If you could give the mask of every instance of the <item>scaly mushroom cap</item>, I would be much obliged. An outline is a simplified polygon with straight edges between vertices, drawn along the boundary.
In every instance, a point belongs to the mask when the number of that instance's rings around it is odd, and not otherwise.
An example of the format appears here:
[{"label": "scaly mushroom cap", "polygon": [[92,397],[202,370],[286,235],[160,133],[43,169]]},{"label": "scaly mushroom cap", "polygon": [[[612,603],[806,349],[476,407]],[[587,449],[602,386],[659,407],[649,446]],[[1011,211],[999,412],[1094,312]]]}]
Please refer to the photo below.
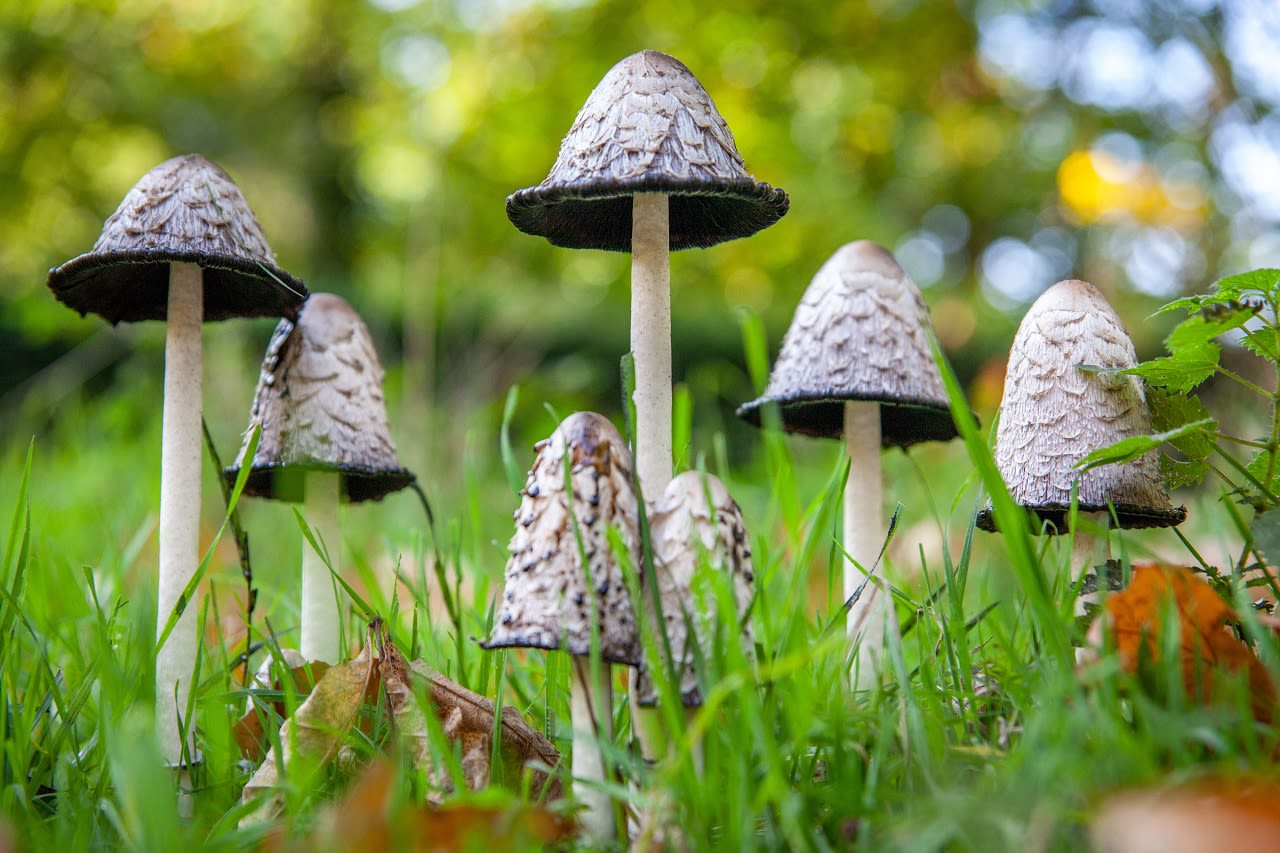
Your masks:
[{"label": "scaly mushroom cap", "polygon": [[925,440],[951,440],[957,433],[941,378],[933,359],[927,335],[929,315],[918,288],[887,250],[869,241],[855,241],[842,247],[818,270],[796,310],[763,396],[740,407],[736,413],[751,423],[759,426],[762,406],[777,402],[786,431],[824,437],[838,437],[843,433],[845,401],[879,401],[883,445],[906,447]]},{"label": "scaly mushroom cap", "polygon": [[[720,480],[711,474],[689,470],[672,479],[655,506],[651,519],[651,540],[665,632],[674,659],[683,703],[688,708],[703,704],[694,667],[694,643],[698,644],[703,655],[710,654],[716,613],[700,613],[693,594],[694,576],[700,564],[731,573],[738,621],[741,625],[741,639],[749,655],[752,649],[752,634],[749,621],[745,621],[752,600],[754,576],[749,541],[740,509]],[[650,674],[652,666],[647,662],[641,666],[637,681],[637,700],[644,706],[655,705],[658,695]],[[655,634],[661,639],[662,631],[655,625]],[[732,637],[737,625],[724,633]]]},{"label": "scaly mushroom cap", "polygon": [[[1073,481],[1079,480],[1078,508],[1082,512],[1106,511],[1114,503],[1121,528],[1161,527],[1179,525],[1185,518],[1185,508],[1173,507],[1163,487],[1156,454],[1147,454],[1130,463],[1105,465],[1082,473],[1074,467],[1085,455],[1122,439],[1151,433],[1150,415],[1139,377],[1096,373],[1079,369],[1080,364],[1123,369],[1136,365],[1136,352],[1118,316],[1095,286],[1072,279],[1054,284],[1031,306],[1020,325],[1010,352],[995,448],[996,464],[1014,500],[1065,533]],[[978,527],[995,530],[991,507],[979,512]]]},{"label": "scaly mushroom cap", "polygon": [[193,154],[167,160],[142,177],[104,224],[103,231],[92,250],[50,271],[47,283],[57,299],[83,315],[93,311],[112,324],[166,318],[170,262],[192,262],[203,268],[204,318],[207,322],[235,317],[294,316],[308,293],[304,283],[279,268],[257,221],[240,189],[223,170],[199,155]]},{"label": "scaly mushroom cap", "polygon": [[635,567],[639,566],[638,512],[629,451],[615,427],[600,414],[579,411],[565,419],[548,440],[538,443],[536,460],[528,475],[511,542],[503,602],[486,648],[513,647],[556,649],[563,647],[572,655],[590,655],[593,613],[599,621],[600,654],[603,660],[637,666],[641,656],[635,616],[622,573],[608,540],[608,529],[615,528]]},{"label": "scaly mushroom cap", "polygon": [[245,490],[245,494],[296,502],[303,500],[302,474],[310,470],[342,473],[342,490],[351,501],[377,500],[414,482],[414,475],[400,466],[389,428],[382,386],[384,373],[365,323],[348,303],[334,294],[314,293],[301,308],[296,324],[282,319],[268,347],[251,411],[246,438],[234,465],[223,471],[228,482],[234,482],[243,464],[249,436],[257,423],[263,428]]},{"label": "scaly mushroom cap", "polygon": [[639,192],[669,193],[670,250],[708,246],[755,233],[779,220],[790,207],[786,192],[754,180],[746,170],[729,129],[706,91],[683,63],[670,56],[651,50],[631,55],[614,66],[593,90],[561,145],[559,155],[547,178],[539,186],[518,191],[507,198],[507,216],[517,228],[563,247],[631,251],[632,195]]}]

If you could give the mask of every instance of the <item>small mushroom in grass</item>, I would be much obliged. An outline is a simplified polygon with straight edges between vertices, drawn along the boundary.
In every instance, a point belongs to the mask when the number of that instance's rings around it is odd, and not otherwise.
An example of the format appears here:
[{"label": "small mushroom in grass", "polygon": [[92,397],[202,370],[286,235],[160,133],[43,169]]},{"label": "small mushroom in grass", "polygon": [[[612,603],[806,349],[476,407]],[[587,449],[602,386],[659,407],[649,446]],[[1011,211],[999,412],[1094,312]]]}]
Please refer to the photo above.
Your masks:
[{"label": "small mushroom in grass", "polygon": [[[612,740],[612,694],[608,663],[639,665],[641,652],[636,620],[621,568],[609,538],[612,527],[633,566],[639,565],[638,508],[633,485],[630,454],[616,428],[600,414],[580,411],[564,419],[549,439],[540,443],[517,510],[502,604],[486,648],[516,647],[566,650],[573,658],[571,709],[573,737],[572,767],[575,778],[604,782],[609,776],[600,743]],[[589,839],[600,842],[615,839],[616,827],[608,794],[597,790],[579,790],[578,797],[587,807],[581,822]],[[599,661],[590,659],[598,649]]]},{"label": "small mushroom in grass", "polygon": [[[697,709],[703,702],[694,662],[711,655],[720,612],[716,600],[708,601],[702,609],[694,594],[694,576],[701,565],[729,573],[734,602],[734,623],[719,626],[719,633],[730,638],[738,634],[746,655],[753,655],[752,632],[747,616],[752,601],[754,577],[750,546],[741,511],[719,478],[700,471],[686,471],[673,479],[653,508],[650,530],[654,575],[645,577],[643,595],[650,605],[654,583],[661,607],[661,625],[653,608],[647,609],[660,649],[669,648],[682,704],[688,709]],[[652,672],[669,664],[666,660],[646,660],[636,672],[633,689],[638,711],[636,725],[648,723],[644,709],[657,705],[658,695]]]},{"label": "small mushroom in grass", "polygon": [[[1069,280],[1056,283],[1035,301],[1020,324],[1010,352],[995,446],[995,461],[1013,499],[1038,517],[1049,533],[1067,533],[1073,485],[1078,488],[1078,513],[1103,531],[1098,542],[1076,530],[1073,548],[1072,566],[1083,569],[1110,556],[1105,529],[1109,527],[1112,507],[1119,528],[1176,527],[1186,518],[1185,508],[1173,507],[1163,485],[1156,456],[1150,453],[1128,463],[1107,465],[1081,472],[1076,466],[1087,454],[1123,439],[1151,433],[1151,423],[1142,382],[1138,377],[1086,370],[1081,367],[1126,368],[1136,365],[1136,352],[1118,316],[1097,289],[1085,281]],[[977,525],[984,530],[995,531],[995,515],[989,506],[978,513]],[[1082,595],[1076,607],[1088,603]]]},{"label": "small mushroom in grass", "polygon": [[[92,250],[50,271],[47,284],[60,301],[82,314],[95,313],[112,323],[157,319],[167,321],[162,439],[159,557],[158,637],[198,566],[201,454],[202,322],[238,317],[292,316],[307,295],[305,284],[278,268],[259,225],[241,191],[224,171],[197,154],[168,159],[142,177],[109,218]],[[196,608],[188,606],[156,656],[156,718],[161,748],[167,760],[186,776],[185,762],[194,752],[194,724],[179,717],[186,710],[196,658]],[[189,788],[188,777],[179,784]]]},{"label": "small mushroom in grass", "polygon": [[631,348],[635,358],[636,464],[643,493],[657,498],[670,480],[672,467],[670,301],[669,251],[693,247],[705,247],[752,234],[776,222],[789,208],[786,192],[755,181],[746,171],[729,129],[706,91],[683,63],[672,57],[649,49],[626,57],[612,68],[591,93],[564,140],[550,174],[540,185],[516,192],[507,199],[507,216],[523,232],[543,236],[556,246],[632,252]]},{"label": "small mushroom in grass", "polygon": [[[949,441],[958,434],[950,414],[948,398],[929,346],[929,314],[918,289],[887,249],[868,241],[855,241],[840,248],[817,272],[797,308],[763,396],[738,408],[738,415],[759,426],[764,405],[777,404],[784,430],[809,436],[844,437],[851,464],[844,494],[844,597],[850,598],[877,561],[886,533],[883,514],[880,451],[883,446],[909,447],[925,440]],[[884,586],[868,586],[847,615],[849,636],[861,640],[856,683],[862,689],[878,681],[884,632],[894,611]]]},{"label": "small mushroom in grass", "polygon": [[[295,322],[281,320],[268,347],[254,399],[247,436],[260,424],[261,434],[254,459],[246,461],[247,439],[234,464],[223,472],[229,483],[235,481],[243,465],[251,465],[244,494],[303,504],[303,516],[327,551],[336,571],[340,552],[339,502],[343,497],[353,502],[376,500],[411,485],[416,477],[400,465],[388,423],[382,385],[384,373],[367,327],[352,307],[336,294],[315,293],[305,302]],[[302,548],[301,621],[300,651],[305,659],[337,663],[340,659],[339,608],[328,566],[306,542]]]}]

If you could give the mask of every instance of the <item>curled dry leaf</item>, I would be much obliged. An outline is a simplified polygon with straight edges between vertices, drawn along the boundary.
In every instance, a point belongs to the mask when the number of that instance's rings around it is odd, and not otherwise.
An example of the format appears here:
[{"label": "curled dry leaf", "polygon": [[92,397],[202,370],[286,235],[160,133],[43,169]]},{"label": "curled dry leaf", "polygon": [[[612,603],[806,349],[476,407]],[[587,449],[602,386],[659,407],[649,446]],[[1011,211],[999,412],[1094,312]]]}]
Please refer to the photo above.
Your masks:
[{"label": "curled dry leaf", "polygon": [[[549,800],[561,798],[563,791],[559,778],[548,774],[542,767],[554,768],[561,758],[552,743],[527,724],[513,706],[505,706],[502,711],[501,728],[500,767],[491,767],[492,744],[495,710],[492,702],[432,670],[421,662],[407,662],[397,648],[388,640],[384,644],[379,668],[395,723],[401,737],[408,741],[415,761],[422,765],[433,766],[426,721],[417,697],[424,693],[434,705],[445,736],[461,744],[461,765],[466,785],[473,790],[485,788],[492,778],[516,785],[525,766],[530,766],[533,794]],[[432,766],[432,782],[445,792],[451,788],[448,777]]]},{"label": "curled dry leaf", "polygon": [[264,823],[278,815],[283,808],[282,773],[289,774],[295,786],[306,788],[311,775],[342,759],[351,732],[362,723],[361,710],[366,706],[376,706],[380,692],[385,690],[386,707],[402,739],[408,744],[415,764],[428,770],[436,790],[450,791],[449,779],[432,753],[427,721],[417,696],[424,695],[432,702],[446,738],[461,745],[463,777],[469,790],[483,789],[494,779],[517,783],[527,766],[531,773],[534,794],[550,801],[563,795],[561,780],[546,771],[559,765],[560,757],[553,744],[525,722],[513,707],[504,707],[501,722],[500,767],[491,767],[495,712],[493,703],[433,671],[420,662],[408,662],[389,639],[379,620],[370,625],[368,644],[357,658],[345,664],[329,667],[291,718],[280,727],[279,740],[283,754],[278,758],[272,748],[243,790],[242,802],[263,798],[258,807],[240,821],[242,826]]},{"label": "curled dry leaf", "polygon": [[345,795],[319,815],[312,837],[303,841],[303,849],[324,848],[355,852],[409,849],[420,851],[447,851],[481,849],[500,850],[526,849],[543,844],[563,843],[571,838],[575,828],[572,821],[554,814],[543,808],[516,801],[504,806],[469,805],[437,807],[400,802],[393,764],[380,759],[369,765]]},{"label": "curled dry leaf", "polygon": [[1131,582],[1127,590],[1111,595],[1105,602],[1105,618],[1096,623],[1090,635],[1091,646],[1099,646],[1104,623],[1113,638],[1122,665],[1127,672],[1137,675],[1142,659],[1159,663],[1165,645],[1160,634],[1167,624],[1163,616],[1171,602],[1177,617],[1180,661],[1187,695],[1207,703],[1218,699],[1222,673],[1243,674],[1247,678],[1255,719],[1268,723],[1273,717],[1277,699],[1276,684],[1251,647],[1238,638],[1231,626],[1240,620],[1236,613],[1208,584],[1189,569],[1154,563],[1134,563]]},{"label": "curled dry leaf", "polygon": [[1170,790],[1134,791],[1111,796],[1090,827],[1090,835],[1096,849],[1110,853],[1212,853],[1226,849],[1236,853],[1272,853],[1280,843],[1280,786],[1271,781],[1206,779],[1189,786]]},{"label": "curled dry leaf", "polygon": [[[267,717],[265,710],[255,706],[254,700],[250,697],[246,713],[238,720],[233,729],[233,738],[239,747],[243,757],[256,763],[263,760],[269,747],[266,731]],[[330,668],[329,664],[319,661],[289,667],[286,672],[297,695],[301,697],[308,696],[315,685]],[[281,679],[272,677],[272,658],[268,657],[256,674],[250,687],[279,692],[287,689]],[[283,701],[274,701],[269,706],[281,720],[287,716],[287,709]]]},{"label": "curled dry leaf", "polygon": [[280,773],[305,774],[294,778],[294,783],[301,784],[335,757],[346,736],[355,727],[361,707],[366,701],[375,700],[378,687],[377,670],[369,644],[360,655],[350,662],[329,668],[305,701],[280,728],[279,741],[282,754],[277,761],[274,746],[242,791],[242,801],[248,803],[268,793],[256,810],[241,819],[240,826],[264,823],[279,814],[284,804]]}]

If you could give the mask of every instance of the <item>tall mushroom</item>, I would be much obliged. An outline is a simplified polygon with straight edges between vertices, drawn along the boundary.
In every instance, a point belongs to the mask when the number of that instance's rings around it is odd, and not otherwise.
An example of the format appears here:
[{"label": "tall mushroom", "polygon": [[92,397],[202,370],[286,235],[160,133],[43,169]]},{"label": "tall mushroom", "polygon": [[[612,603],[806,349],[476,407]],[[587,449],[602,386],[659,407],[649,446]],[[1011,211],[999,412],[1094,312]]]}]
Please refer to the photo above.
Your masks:
[{"label": "tall mushroom", "polygon": [[[796,310],[763,396],[738,408],[738,415],[758,426],[764,405],[777,404],[784,431],[822,437],[844,437],[851,463],[844,495],[844,595],[847,601],[874,564],[884,541],[880,451],[883,445],[905,448],[926,440],[949,441],[957,435],[939,372],[930,353],[928,312],[917,287],[887,250],[869,241],[856,241],[839,248],[815,275]],[[848,634],[861,640],[857,687],[868,687],[876,682],[886,621],[892,617],[892,603],[882,587],[868,587],[848,615]]]},{"label": "tall mushroom", "polygon": [[707,246],[750,235],[776,222],[789,208],[786,192],[755,181],[746,171],[730,131],[705,89],[679,59],[648,49],[617,62],[593,90],[561,144],[557,160],[542,184],[511,194],[506,203],[508,218],[523,232],[543,236],[556,246],[632,252],[631,346],[635,361],[636,465],[643,493],[656,500],[672,476],[671,372],[669,251]]},{"label": "tall mushroom", "polygon": [[[198,567],[201,453],[202,323],[235,317],[292,316],[308,293],[303,283],[278,267],[259,225],[241,191],[224,171],[197,154],[168,159],[142,177],[107,220],[92,250],[50,271],[47,284],[60,301],[82,314],[96,313],[112,324],[156,319],[167,321],[162,432],[157,636],[160,636],[183,591]],[[181,786],[189,789],[188,767],[196,761],[193,721],[184,718],[196,660],[195,608],[187,607],[166,642],[156,652],[156,713],[160,745],[167,760],[182,772]]]},{"label": "tall mushroom", "polygon": [[[608,663],[639,664],[641,656],[636,620],[622,572],[609,541],[609,530],[613,527],[634,566],[639,558],[638,512],[629,451],[615,427],[600,414],[580,411],[564,419],[548,440],[539,443],[515,519],[502,604],[486,648],[515,647],[567,650],[573,657],[571,716],[573,736],[572,767],[575,778],[604,782],[609,776],[600,743],[612,740],[612,694]],[[615,838],[616,826],[608,794],[598,790],[579,790],[578,797],[587,807],[582,821],[588,838],[600,842]]]},{"label": "tall mushroom", "polygon": [[[712,601],[707,612],[700,610],[694,594],[695,574],[702,565],[728,573],[732,584],[737,624],[729,626],[728,637],[738,634],[747,654],[752,655],[752,635],[747,616],[752,599],[754,576],[749,542],[741,511],[722,482],[712,474],[688,470],[673,478],[655,505],[651,520],[651,539],[655,575],[645,578],[644,594],[647,603],[656,590],[662,607],[662,626],[656,623],[657,614],[649,610],[658,637],[666,636],[682,703],[688,710],[700,707],[703,701],[695,668],[696,657],[709,655],[719,613]],[[655,706],[659,695],[652,675],[653,670],[667,663],[645,659],[636,681],[636,701],[642,708]]]},{"label": "tall mushroom", "polygon": [[[234,464],[223,473],[233,483],[245,464],[252,466],[244,490],[247,495],[303,503],[303,515],[329,553],[331,566],[337,571],[340,551],[339,503],[343,497],[352,502],[375,500],[413,484],[415,476],[400,465],[389,429],[382,385],[384,373],[366,325],[348,302],[333,294],[315,293],[304,303],[295,322],[281,320],[268,347],[251,411],[246,440]],[[300,650],[305,660],[339,661],[339,610],[329,569],[314,549],[304,543],[302,551],[301,624]],[[247,461],[248,437],[259,424],[261,435],[254,458]]]},{"label": "tall mushroom", "polygon": [[[1136,365],[1136,353],[1119,317],[1094,285],[1078,280],[1066,280],[1053,285],[1036,300],[1022,320],[1010,351],[995,446],[995,462],[1014,500],[1037,516],[1050,533],[1067,533],[1073,484],[1078,490],[1077,511],[1103,530],[1100,543],[1077,531],[1072,554],[1073,570],[1087,570],[1094,561],[1108,559],[1107,529],[1113,507],[1119,528],[1174,527],[1186,519],[1185,507],[1173,507],[1162,483],[1156,456],[1150,453],[1128,463],[1105,465],[1082,472],[1075,467],[1086,455],[1122,439],[1151,433],[1151,420],[1140,378],[1080,369],[1082,365],[1123,369]],[[984,530],[995,531],[995,515],[989,506],[978,513],[977,525]],[[1082,608],[1086,600],[1081,596],[1076,607]]]}]

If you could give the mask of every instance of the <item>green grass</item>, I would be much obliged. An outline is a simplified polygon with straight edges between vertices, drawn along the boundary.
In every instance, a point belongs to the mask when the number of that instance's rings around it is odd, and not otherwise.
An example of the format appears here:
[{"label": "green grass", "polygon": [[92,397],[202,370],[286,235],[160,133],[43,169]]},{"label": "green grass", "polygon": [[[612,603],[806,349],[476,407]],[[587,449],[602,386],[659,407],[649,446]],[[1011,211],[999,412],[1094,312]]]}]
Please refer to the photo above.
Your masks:
[{"label": "green grass", "polygon": [[[845,466],[838,443],[793,439],[768,428],[743,449],[696,427],[688,400],[678,421],[684,457],[720,476],[741,504],[752,537],[757,583],[754,665],[724,633],[703,666],[705,706],[690,719],[666,706],[673,758],[647,768],[629,745],[629,714],[617,669],[616,742],[609,751],[636,788],[615,787],[619,799],[663,805],[695,849],[1081,850],[1091,813],[1110,790],[1217,773],[1273,772],[1276,731],[1250,721],[1247,702],[1199,708],[1173,689],[1141,689],[1108,658],[1085,683],[1075,669],[1064,544],[1030,534],[998,484],[985,433],[961,418],[963,441],[885,457],[886,497],[904,505],[889,568],[904,629],[878,690],[855,694],[846,685],[851,651],[838,628],[839,510]],[[252,625],[244,625],[246,589],[229,536],[213,553],[198,605],[207,637],[197,693],[202,765],[194,820],[177,820],[171,772],[162,767],[152,728],[155,630],[154,537],[158,473],[158,383],[141,361],[124,365],[138,382],[66,402],[22,437],[12,430],[0,455],[0,704],[0,820],[25,849],[243,849],[263,832],[236,828],[241,788],[252,770],[239,764],[230,729],[245,705],[234,663],[247,646],[297,644],[294,580],[302,539],[291,508],[246,500],[242,505],[260,597]],[[365,607],[387,618],[398,646],[476,691],[513,706],[568,753],[568,661],[555,652],[485,652],[472,640],[488,632],[501,579],[517,478],[533,459],[527,444],[554,427],[535,389],[471,414],[460,453],[424,482],[437,517],[434,536],[416,499],[406,495],[346,512],[344,570]],[[290,792],[284,831],[304,835],[348,781],[339,772]],[[1189,539],[1209,554],[1235,543],[1227,513],[1212,495],[1194,496]],[[1136,558],[1155,549],[1193,563],[1172,532],[1123,533],[1119,550]],[[992,491],[1003,537],[972,532],[979,482]],[[212,466],[205,467],[205,548],[222,522]],[[705,587],[707,605],[733,611],[728,590],[712,581]],[[226,445],[235,440],[237,412],[212,425]],[[401,768],[405,799],[421,797],[421,779]],[[352,652],[365,634],[357,613],[344,628]],[[694,743],[702,744],[706,772],[693,770]],[[406,449],[428,428],[405,424]],[[450,589],[453,610],[440,606],[442,584]],[[574,402],[551,400],[562,415]]]}]

